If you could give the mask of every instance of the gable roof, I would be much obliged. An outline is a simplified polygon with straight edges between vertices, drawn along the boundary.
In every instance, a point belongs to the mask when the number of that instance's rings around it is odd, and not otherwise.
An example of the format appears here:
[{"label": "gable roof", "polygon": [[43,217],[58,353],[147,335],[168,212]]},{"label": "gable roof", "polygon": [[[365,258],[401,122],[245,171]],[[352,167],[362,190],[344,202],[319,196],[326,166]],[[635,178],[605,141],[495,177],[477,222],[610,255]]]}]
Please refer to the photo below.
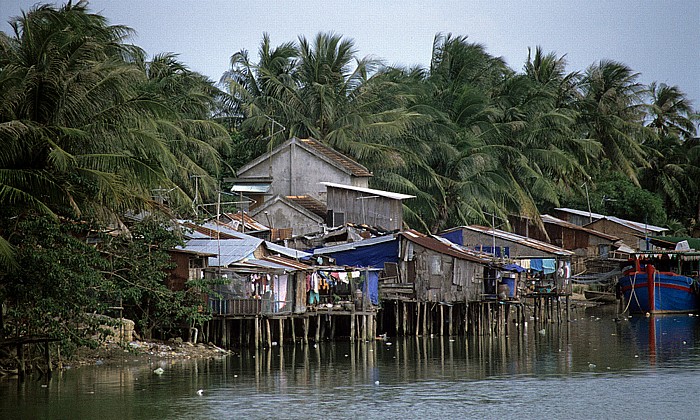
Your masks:
[{"label": "gable roof", "polygon": [[609,234],[608,234],[597,231],[593,229],[577,225],[557,218],[546,214],[541,216],[543,223],[548,224],[552,224],[560,226],[569,229],[581,231],[589,234],[595,236],[612,241],[617,241],[621,239],[617,237]]},{"label": "gable roof", "polygon": [[590,226],[603,220],[607,220],[616,224],[618,224],[641,233],[650,232],[659,233],[667,231],[669,229],[661,227],[633,221],[622,219],[612,216],[605,216],[601,219],[593,222],[584,226],[586,227]]},{"label": "gable roof", "polygon": [[263,204],[257,207],[251,211],[252,215],[255,216],[262,213],[275,204],[280,203],[291,208],[307,217],[320,223],[324,221],[324,217],[322,217],[299,204],[283,196],[277,195],[270,200],[265,201]]},{"label": "gable roof", "polygon": [[585,227],[604,219],[640,232],[663,232],[669,230],[665,228],[619,218],[614,216],[608,216],[601,214],[567,208],[555,208],[555,210],[576,215],[579,216],[590,217],[595,220],[583,226]]},{"label": "gable roof", "polygon": [[299,196],[285,196],[286,199],[290,200],[322,218],[326,218],[327,209],[326,205],[320,201],[310,196],[306,195],[301,195]]},{"label": "gable roof", "polygon": [[491,259],[486,257],[486,254],[470,251],[462,247],[447,240],[441,240],[435,237],[425,235],[414,230],[407,230],[398,234],[409,241],[436,252],[457,258],[483,264],[487,264],[491,262]]},{"label": "gable roof", "polygon": [[367,188],[329,182],[321,182],[321,184],[327,187],[342,189],[365,193],[375,195],[382,197],[396,200],[400,200],[412,198],[416,196],[410,195]]},{"label": "gable roof", "polygon": [[284,150],[288,148],[293,144],[297,145],[312,154],[343,171],[357,177],[371,177],[372,173],[365,167],[359,163],[328,146],[314,139],[301,139],[293,137],[271,151],[265,153],[249,162],[237,170],[238,176]]},{"label": "gable roof", "polygon": [[447,230],[446,232],[451,232],[457,230],[467,230],[485,235],[493,236],[493,237],[519,244],[520,245],[548,253],[561,256],[573,256],[575,253],[553,245],[551,244],[505,231],[477,225],[471,225],[467,226],[462,226]]},{"label": "gable roof", "polygon": [[326,157],[334,162],[350,171],[353,175],[361,177],[367,177],[372,176],[372,173],[365,167],[347,156],[324,144],[314,139],[309,138],[305,139],[299,139],[300,143],[305,145]]},{"label": "gable roof", "polygon": [[567,208],[555,208],[554,210],[572,214],[575,215],[585,217],[589,217],[592,219],[596,220],[601,219],[605,217],[606,216],[601,214],[585,211]]}]

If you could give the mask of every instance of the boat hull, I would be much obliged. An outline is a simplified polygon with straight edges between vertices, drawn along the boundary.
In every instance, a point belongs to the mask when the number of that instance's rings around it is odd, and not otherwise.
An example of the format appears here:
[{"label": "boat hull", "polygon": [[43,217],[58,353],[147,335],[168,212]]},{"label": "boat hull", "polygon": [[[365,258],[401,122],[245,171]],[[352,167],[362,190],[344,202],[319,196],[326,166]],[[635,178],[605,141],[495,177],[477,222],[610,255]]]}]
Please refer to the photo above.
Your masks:
[{"label": "boat hull", "polygon": [[[700,299],[693,285],[693,278],[672,273],[652,272],[636,272],[624,276],[619,279],[619,286],[623,297],[623,301],[632,313],[684,313],[700,311]],[[648,278],[652,278],[654,287],[650,290]]]}]

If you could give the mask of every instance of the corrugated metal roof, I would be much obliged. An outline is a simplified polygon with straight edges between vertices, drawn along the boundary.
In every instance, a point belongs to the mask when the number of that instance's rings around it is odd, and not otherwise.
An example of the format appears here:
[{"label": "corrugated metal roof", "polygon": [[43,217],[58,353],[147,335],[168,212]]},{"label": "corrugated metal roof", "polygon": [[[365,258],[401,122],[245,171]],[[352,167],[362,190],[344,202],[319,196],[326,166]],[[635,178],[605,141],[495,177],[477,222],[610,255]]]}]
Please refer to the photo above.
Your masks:
[{"label": "corrugated metal roof", "polygon": [[253,258],[253,252],[259,247],[263,240],[258,238],[249,237],[241,239],[192,239],[187,241],[182,249],[203,253],[207,253],[215,255],[214,257],[209,257],[209,267],[215,267],[219,266],[225,267],[235,262]]},{"label": "corrugated metal roof", "polygon": [[591,212],[573,209],[567,208],[555,208],[555,210],[564,212],[576,215],[585,217],[589,217],[593,219],[601,219],[605,217],[605,215],[600,214]]},{"label": "corrugated metal roof", "polygon": [[248,184],[235,184],[231,187],[230,191],[236,193],[257,193],[262,194],[269,193],[271,186],[269,183],[252,183]]},{"label": "corrugated metal roof", "polygon": [[434,237],[430,237],[413,230],[409,230],[398,233],[406,239],[423,247],[443,254],[452,256],[459,259],[466,260],[483,264],[487,264],[491,262],[491,259],[486,257],[485,254],[468,252],[450,241],[444,242]]},{"label": "corrugated metal roof", "polygon": [[604,219],[608,220],[615,223],[622,225],[642,233],[647,232],[656,232],[658,233],[668,231],[668,229],[666,228],[656,226],[622,219],[612,216],[605,216]]},{"label": "corrugated metal roof", "polygon": [[548,223],[553,224],[570,229],[583,231],[589,234],[613,241],[616,241],[620,239],[618,237],[597,231],[596,230],[577,225],[557,218],[550,215],[541,215],[541,218],[544,223]]},{"label": "corrugated metal roof", "polygon": [[314,255],[319,255],[330,254],[345,251],[352,250],[361,247],[373,245],[381,243],[388,242],[392,241],[396,239],[396,234],[392,234],[388,235],[365,239],[360,241],[354,242],[338,245],[319,248],[314,250]]},{"label": "corrugated metal roof", "polygon": [[559,247],[540,241],[536,240],[512,233],[477,225],[470,225],[468,226],[461,226],[454,229],[464,229],[495,237],[504,240],[510,241],[528,247],[553,254],[564,256],[572,256],[574,253]]},{"label": "corrugated metal roof", "polygon": [[312,256],[312,254],[302,251],[278,245],[268,241],[265,241],[266,248],[271,251],[294,259],[307,258]]},{"label": "corrugated metal roof", "polygon": [[415,196],[379,190],[368,188],[358,187],[349,185],[339,184],[328,182],[319,183],[328,187],[343,189],[360,192],[397,200],[409,199],[410,198],[415,198]]},{"label": "corrugated metal roof", "polygon": [[367,177],[372,176],[372,173],[365,167],[354,160],[330,147],[314,139],[306,138],[308,139],[298,139],[302,144],[306,145],[340,165],[344,167],[354,175],[360,177]]},{"label": "corrugated metal roof", "polygon": [[246,231],[267,231],[271,229],[263,224],[259,222],[255,219],[249,215],[245,213],[238,212],[236,213],[225,213],[222,215],[231,220],[233,222],[225,223],[225,225],[237,231],[241,228],[240,224],[242,219],[244,222],[244,227]]},{"label": "corrugated metal roof", "polygon": [[641,232],[647,231],[658,232],[668,231],[669,230],[665,228],[619,218],[614,216],[610,216],[578,210],[566,208],[555,208],[555,210],[573,214],[580,216],[589,217],[589,216],[595,219],[592,223],[598,220],[605,219]]}]

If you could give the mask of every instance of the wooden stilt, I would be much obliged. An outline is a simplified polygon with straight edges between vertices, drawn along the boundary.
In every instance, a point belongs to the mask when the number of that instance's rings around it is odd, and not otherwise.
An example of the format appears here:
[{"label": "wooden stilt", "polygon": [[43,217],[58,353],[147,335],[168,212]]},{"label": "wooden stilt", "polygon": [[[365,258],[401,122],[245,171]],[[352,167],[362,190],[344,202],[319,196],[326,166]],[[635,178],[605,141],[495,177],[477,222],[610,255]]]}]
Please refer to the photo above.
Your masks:
[{"label": "wooden stilt", "polygon": [[453,330],[453,306],[449,306],[448,309],[448,336],[452,336],[454,335]]},{"label": "wooden stilt", "polygon": [[395,322],[395,326],[396,336],[399,336],[400,332],[399,313],[399,302],[395,300],[394,308]]},{"label": "wooden stilt", "polygon": [[258,352],[260,343],[260,319],[257,315],[253,320],[254,324],[254,337],[255,345],[254,343],[256,353]]},{"label": "wooden stilt", "polygon": [[272,340],[272,332],[269,318],[265,318],[265,327],[267,340],[267,344],[268,350],[271,346]]},{"label": "wooden stilt", "polygon": [[308,315],[303,318],[303,340],[304,344],[308,344],[309,328],[309,319]]},{"label": "wooden stilt", "polygon": [[290,318],[290,322],[292,338],[293,344],[296,344],[296,339],[295,324],[295,320],[294,316],[291,316]]},{"label": "wooden stilt", "polygon": [[316,328],[315,335],[315,341],[317,344],[320,340],[320,332],[321,322],[321,318],[320,314],[317,314],[316,318],[317,318]]},{"label": "wooden stilt", "polygon": [[408,319],[407,306],[405,302],[402,302],[402,313],[403,311],[402,318],[402,336],[406,336],[408,332]]},{"label": "wooden stilt", "polygon": [[420,311],[421,306],[419,302],[417,302],[415,303],[416,307],[416,311],[417,313],[415,327],[415,336],[419,336],[419,330],[421,314],[421,309]]},{"label": "wooden stilt", "polygon": [[426,302],[422,304],[424,309],[423,312],[422,327],[423,335],[426,336],[429,334],[427,328],[427,323],[428,307],[428,303]]},{"label": "wooden stilt", "polygon": [[278,321],[279,327],[279,345],[282,346],[284,342],[284,318],[280,318]]},{"label": "wooden stilt", "polygon": [[440,304],[439,307],[439,321],[440,325],[439,330],[440,336],[444,336],[444,305]]},{"label": "wooden stilt", "polygon": [[353,312],[350,316],[350,341],[353,342],[355,341],[355,315]]}]

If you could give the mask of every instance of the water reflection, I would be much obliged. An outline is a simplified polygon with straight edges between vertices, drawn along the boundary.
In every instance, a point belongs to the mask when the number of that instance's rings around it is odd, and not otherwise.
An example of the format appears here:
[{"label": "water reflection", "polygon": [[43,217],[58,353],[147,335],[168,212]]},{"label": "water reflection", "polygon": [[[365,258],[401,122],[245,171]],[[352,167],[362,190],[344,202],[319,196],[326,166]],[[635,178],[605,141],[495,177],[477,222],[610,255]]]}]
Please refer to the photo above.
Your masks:
[{"label": "water reflection", "polygon": [[[602,390],[628,386],[631,375],[662,393],[663,401],[674,404],[672,411],[657,412],[669,417],[684,417],[689,403],[671,392],[674,382],[682,381],[687,393],[700,392],[700,317],[617,318],[609,309],[596,308],[574,312],[571,323],[539,324],[530,321],[522,334],[498,335],[475,337],[390,337],[387,341],[365,342],[328,342],[275,347],[257,352],[245,350],[241,354],[220,359],[176,361],[147,365],[130,365],[127,359],[118,367],[89,367],[60,372],[51,381],[0,379],[0,418],[101,418],[323,417],[388,417],[453,416],[460,414],[493,416],[492,408],[497,406],[499,415],[542,417],[546,412],[554,417],[575,414],[580,400],[568,398],[572,395],[593,395],[615,406],[620,397]],[[634,406],[642,417],[656,417],[643,402]],[[578,413],[595,415],[591,408],[581,406]],[[164,375],[154,375],[152,370],[160,365],[165,371]],[[537,399],[539,406],[523,404]],[[563,412],[556,411],[563,405],[569,409]]]}]

